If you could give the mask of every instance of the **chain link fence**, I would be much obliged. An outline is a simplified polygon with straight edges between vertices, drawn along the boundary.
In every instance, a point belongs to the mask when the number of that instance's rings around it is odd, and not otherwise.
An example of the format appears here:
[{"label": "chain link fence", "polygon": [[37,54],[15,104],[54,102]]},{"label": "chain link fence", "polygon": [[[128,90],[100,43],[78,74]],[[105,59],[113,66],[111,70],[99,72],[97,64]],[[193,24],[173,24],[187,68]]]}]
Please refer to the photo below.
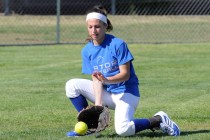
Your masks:
[{"label": "chain link fence", "polygon": [[123,39],[129,43],[206,43],[210,43],[210,0],[103,0],[105,1],[93,0],[89,1],[85,0],[12,0],[0,0],[0,45],[23,45],[46,44],[84,43],[87,36],[85,17],[86,11],[95,5],[101,4],[105,6],[109,13],[108,17],[111,21],[115,29],[111,33]]}]

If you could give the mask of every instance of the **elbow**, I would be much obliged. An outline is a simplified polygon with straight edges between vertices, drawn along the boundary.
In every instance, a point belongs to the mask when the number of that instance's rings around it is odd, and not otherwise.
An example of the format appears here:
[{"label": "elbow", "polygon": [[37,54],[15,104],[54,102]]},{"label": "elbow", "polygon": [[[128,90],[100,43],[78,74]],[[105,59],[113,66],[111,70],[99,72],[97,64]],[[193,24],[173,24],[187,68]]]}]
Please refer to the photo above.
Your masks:
[{"label": "elbow", "polygon": [[126,74],[124,80],[125,81],[129,80],[130,78],[130,74]]}]

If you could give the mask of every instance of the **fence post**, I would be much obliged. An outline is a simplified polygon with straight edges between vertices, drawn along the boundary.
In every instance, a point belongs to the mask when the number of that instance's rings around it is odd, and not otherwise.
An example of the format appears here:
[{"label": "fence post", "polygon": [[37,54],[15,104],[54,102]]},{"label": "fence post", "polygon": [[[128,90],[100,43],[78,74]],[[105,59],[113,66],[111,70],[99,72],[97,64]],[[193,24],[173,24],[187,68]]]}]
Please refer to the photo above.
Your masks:
[{"label": "fence post", "polygon": [[116,11],[116,0],[111,0],[111,11],[112,15],[115,15]]},{"label": "fence post", "polygon": [[10,7],[10,0],[4,0],[4,15],[6,16],[10,14],[11,14]]},{"label": "fence post", "polygon": [[56,8],[57,6],[56,15],[56,43],[59,44],[60,42],[60,11],[61,7],[60,9],[61,1],[62,0],[57,0],[57,4]]}]

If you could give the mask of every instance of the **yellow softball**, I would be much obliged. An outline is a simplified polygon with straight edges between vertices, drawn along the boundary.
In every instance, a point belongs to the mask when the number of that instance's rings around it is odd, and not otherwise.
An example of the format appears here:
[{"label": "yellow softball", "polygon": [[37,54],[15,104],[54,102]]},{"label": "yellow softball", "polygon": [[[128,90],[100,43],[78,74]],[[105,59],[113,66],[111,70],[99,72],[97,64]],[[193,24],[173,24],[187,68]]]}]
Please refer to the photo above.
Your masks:
[{"label": "yellow softball", "polygon": [[86,123],[79,121],[81,122],[76,123],[75,128],[75,132],[79,134],[80,135],[84,135],[87,131],[88,127]]}]

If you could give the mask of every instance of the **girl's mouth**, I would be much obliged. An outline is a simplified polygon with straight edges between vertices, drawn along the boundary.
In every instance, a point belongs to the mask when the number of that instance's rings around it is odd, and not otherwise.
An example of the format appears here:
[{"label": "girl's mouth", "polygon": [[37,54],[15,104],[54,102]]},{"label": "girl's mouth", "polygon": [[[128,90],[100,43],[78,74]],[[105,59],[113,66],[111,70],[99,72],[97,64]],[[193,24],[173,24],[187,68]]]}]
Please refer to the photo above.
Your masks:
[{"label": "girl's mouth", "polygon": [[98,35],[96,34],[92,34],[92,38],[97,38]]}]

